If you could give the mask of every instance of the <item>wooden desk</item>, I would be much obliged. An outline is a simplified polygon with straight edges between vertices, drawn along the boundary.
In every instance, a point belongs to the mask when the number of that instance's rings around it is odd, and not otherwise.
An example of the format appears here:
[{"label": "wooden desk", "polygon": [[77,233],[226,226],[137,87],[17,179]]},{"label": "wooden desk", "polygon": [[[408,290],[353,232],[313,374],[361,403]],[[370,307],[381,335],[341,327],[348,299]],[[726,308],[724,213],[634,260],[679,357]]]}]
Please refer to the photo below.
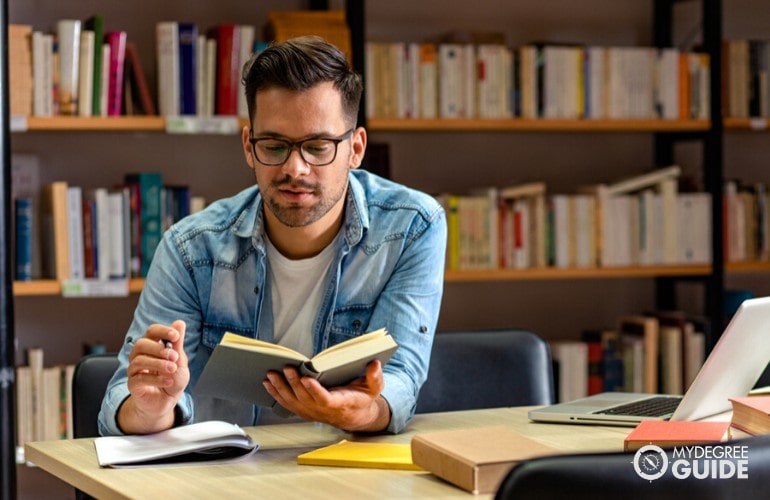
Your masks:
[{"label": "wooden desk", "polygon": [[629,428],[530,423],[527,418],[527,408],[521,407],[417,415],[403,433],[398,435],[366,436],[352,435],[322,424],[302,423],[258,426],[245,429],[261,446],[259,451],[247,459],[229,464],[127,469],[107,469],[98,467],[92,438],[30,443],[26,445],[26,458],[53,475],[98,498],[225,498],[229,500],[246,497],[273,498],[336,498],[491,498],[483,495],[473,496],[425,472],[296,465],[296,457],[300,453],[344,439],[354,440],[408,443],[414,433],[460,428],[503,425],[565,452],[606,451],[621,451]]}]

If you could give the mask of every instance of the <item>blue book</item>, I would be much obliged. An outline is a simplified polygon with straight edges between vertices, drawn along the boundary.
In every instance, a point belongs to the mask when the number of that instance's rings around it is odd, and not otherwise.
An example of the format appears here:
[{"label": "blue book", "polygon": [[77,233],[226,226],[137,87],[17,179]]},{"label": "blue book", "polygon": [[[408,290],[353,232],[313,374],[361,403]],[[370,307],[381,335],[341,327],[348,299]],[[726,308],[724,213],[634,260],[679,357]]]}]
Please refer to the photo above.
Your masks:
[{"label": "blue book", "polygon": [[28,281],[32,279],[32,245],[33,223],[33,202],[31,197],[19,197],[14,200],[15,218],[15,279],[21,281]]},{"label": "blue book", "polygon": [[180,115],[196,115],[196,86],[197,82],[196,69],[196,60],[198,31],[197,26],[193,23],[178,23],[178,33],[180,80]]},{"label": "blue book", "polygon": [[125,179],[127,185],[135,184],[139,193],[139,218],[141,250],[140,276],[146,277],[153,256],[162,236],[162,215],[161,192],[163,188],[161,173],[149,172],[126,174]]}]

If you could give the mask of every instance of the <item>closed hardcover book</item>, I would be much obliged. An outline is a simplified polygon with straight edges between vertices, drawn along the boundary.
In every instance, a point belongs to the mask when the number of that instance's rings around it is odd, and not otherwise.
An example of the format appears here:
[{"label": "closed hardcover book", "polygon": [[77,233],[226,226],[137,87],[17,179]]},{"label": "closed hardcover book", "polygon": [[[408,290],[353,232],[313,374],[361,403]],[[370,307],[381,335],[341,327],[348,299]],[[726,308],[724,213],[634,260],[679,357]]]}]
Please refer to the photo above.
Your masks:
[{"label": "closed hardcover book", "polygon": [[75,20],[62,19],[57,22],[59,65],[59,80],[58,93],[59,115],[76,115],[78,111],[78,94],[79,88],[78,84],[79,70],[80,43],[81,21]]},{"label": "closed hardcover book", "polygon": [[758,396],[739,397],[730,399],[733,408],[732,419],[732,426],[752,435],[766,434],[770,433],[770,396]]},{"label": "closed hardcover book", "polygon": [[240,70],[239,66],[240,56],[240,47],[239,26],[232,24],[221,24],[214,28],[212,33],[217,42],[217,54],[216,103],[216,115],[238,115],[238,96],[240,85]]},{"label": "closed hardcover book", "polygon": [[151,95],[143,67],[135,44],[127,41],[125,54],[127,73],[130,73],[129,87],[131,91],[131,95],[124,98],[127,99],[131,98],[135,104],[134,109],[138,107],[141,114],[148,115],[156,115],[156,108],[153,99]]},{"label": "closed hardcover book", "polygon": [[424,470],[419,466],[415,465],[412,460],[410,444],[349,441],[343,439],[337,443],[310,451],[299,455],[296,462],[300,465],[312,465],[346,467],[371,468],[405,470]]},{"label": "closed hardcover book", "polygon": [[413,437],[411,443],[413,462],[442,479],[474,494],[485,494],[495,492],[506,475],[519,462],[537,457],[555,454],[555,450],[532,439],[504,427],[496,426],[417,434]]},{"label": "closed hardcover book", "polygon": [[83,25],[84,29],[94,33],[93,56],[92,87],[92,93],[91,97],[92,101],[91,108],[91,112],[93,116],[101,116],[103,110],[101,105],[102,99],[102,79],[103,69],[102,48],[104,36],[104,21],[102,16],[98,15],[93,15],[85,20]]},{"label": "closed hardcover book", "polygon": [[195,115],[197,111],[197,73],[196,75],[197,58],[198,30],[196,24],[192,23],[178,23],[179,64],[180,72],[180,115]]},{"label": "closed hardcover book", "polygon": [[[226,333],[211,355],[194,390],[197,394],[231,400],[248,402],[265,407],[272,407],[277,404],[273,397],[266,391],[261,382],[266,379],[268,371],[280,371],[286,366],[295,366],[303,376],[313,377],[326,387],[333,387],[346,384],[363,375],[369,362],[378,359],[384,366],[398,346],[385,329],[380,329],[333,346],[310,358],[286,347],[230,333]],[[244,384],[242,380],[253,380],[254,384]]]},{"label": "closed hardcover book", "polygon": [[[141,255],[140,276],[146,277],[153,256],[162,236],[162,209],[161,201],[162,177],[160,173],[148,172],[132,174],[126,175],[125,180],[128,185],[135,184],[138,191],[139,211],[139,227],[141,246]],[[134,256],[132,251],[132,259]]]},{"label": "closed hardcover book", "polygon": [[122,116],[124,85],[124,77],[126,42],[126,31],[112,31],[105,34],[105,42],[110,46],[110,57],[107,63],[109,66],[109,79],[107,101],[107,116]]},{"label": "closed hardcover book", "polygon": [[178,32],[177,22],[171,22],[161,22],[156,24],[156,47],[158,94],[158,106],[160,114],[164,116],[174,116],[179,115],[180,91],[180,78]]},{"label": "closed hardcover book", "polygon": [[726,440],[730,422],[684,421],[671,421],[647,420],[640,423],[630,432],[624,440],[624,451],[635,451],[644,446],[652,444],[664,448],[711,443]]},{"label": "closed hardcover book", "polygon": [[20,281],[28,281],[32,279],[33,217],[33,201],[31,197],[22,197],[14,199],[15,257],[15,274],[14,279]]},{"label": "closed hardcover book", "polygon": [[57,181],[43,186],[41,198],[41,232],[43,240],[41,247],[43,254],[43,275],[61,281],[70,278],[69,261],[67,186],[66,181]]}]

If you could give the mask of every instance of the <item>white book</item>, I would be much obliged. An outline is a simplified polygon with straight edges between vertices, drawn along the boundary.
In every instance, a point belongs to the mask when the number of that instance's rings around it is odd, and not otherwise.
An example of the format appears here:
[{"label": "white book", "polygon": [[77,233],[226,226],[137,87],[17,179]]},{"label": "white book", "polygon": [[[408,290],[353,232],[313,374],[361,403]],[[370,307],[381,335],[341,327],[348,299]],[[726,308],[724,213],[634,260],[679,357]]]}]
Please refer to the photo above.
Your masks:
[{"label": "white book", "polygon": [[125,238],[126,232],[125,221],[124,194],[122,190],[120,191],[112,191],[107,193],[109,234],[109,253],[108,257],[109,271],[109,279],[123,279],[127,277],[126,273],[128,258],[126,252]]},{"label": "white book", "polygon": [[678,49],[672,48],[664,48],[659,51],[656,63],[656,102],[659,117],[665,119],[679,119],[679,61],[680,55]]},{"label": "white book", "polygon": [[[240,25],[239,29],[240,43],[239,68],[243,69],[245,65],[249,60],[253,52],[255,37],[255,30],[254,26],[248,25]],[[248,118],[248,110],[246,98],[242,88],[239,84],[238,115],[243,118]]]},{"label": "white book", "polygon": [[53,116],[53,36],[39,31],[34,31],[32,36],[33,52],[33,112],[34,116],[48,117]]},{"label": "white book", "polygon": [[552,236],[554,267],[561,268],[571,267],[572,263],[570,256],[570,236],[572,232],[570,226],[571,218],[569,214],[570,206],[570,196],[565,194],[553,194],[550,199],[552,215]]},{"label": "white book", "polygon": [[659,330],[660,336],[661,380],[662,391],[667,394],[683,394],[683,332],[679,327],[673,326],[661,325]]},{"label": "white book", "polygon": [[158,96],[160,115],[165,116],[178,116],[180,112],[180,89],[179,44],[178,26],[177,22],[158,22],[156,26],[156,44],[158,80]]},{"label": "white book", "polygon": [[457,118],[462,117],[463,98],[462,75],[464,66],[461,52],[464,48],[459,44],[442,44],[438,46],[439,90],[439,116],[442,118]]},{"label": "white book", "polygon": [[110,65],[106,62],[110,60],[111,53],[111,49],[110,45],[106,43],[102,45],[102,73],[100,95],[101,104],[100,104],[101,116],[107,116],[108,99],[109,91],[109,73],[110,75],[109,67]]},{"label": "white book", "polygon": [[206,40],[206,76],[205,74],[206,80],[205,87],[207,92],[206,97],[204,116],[213,116],[215,111],[216,75],[217,47],[217,40],[212,38]]},{"label": "white book", "polygon": [[42,348],[31,348],[27,350],[27,363],[30,368],[32,403],[32,439],[36,441],[44,438],[44,396],[43,381],[44,359],[44,352]]},{"label": "white book", "polygon": [[578,194],[571,197],[574,217],[573,220],[575,248],[574,255],[574,265],[577,267],[592,267],[596,265],[595,220],[595,199],[591,196]]},{"label": "white book", "polygon": [[419,100],[420,105],[419,118],[432,119],[438,116],[438,50],[436,44],[424,43],[420,45],[419,78],[419,91],[420,95]]},{"label": "white book", "polygon": [[406,50],[406,75],[405,80],[406,110],[406,116],[410,118],[419,118],[420,114],[420,48],[418,43],[408,43]]},{"label": "white book", "polygon": [[78,77],[79,87],[78,94],[79,98],[78,103],[78,115],[86,117],[92,115],[93,83],[94,59],[94,47],[95,41],[94,36],[94,32],[89,30],[82,30],[80,37],[79,76]]},{"label": "white book", "polygon": [[57,440],[62,438],[61,393],[61,369],[57,366],[43,368],[43,422],[44,430],[42,440]]},{"label": "white book", "polygon": [[76,115],[78,111],[79,73],[80,42],[81,20],[74,20],[62,19],[57,22],[57,30],[59,53],[59,115]]},{"label": "white book", "polygon": [[95,202],[96,222],[94,229],[96,232],[96,256],[97,278],[100,280],[108,280],[110,277],[110,260],[111,248],[110,237],[111,239],[108,193],[107,188],[97,188],[92,191],[92,196]]},{"label": "white book", "polygon": [[711,194],[706,192],[698,192],[696,193],[681,193],[676,196],[677,208],[677,254],[676,263],[683,264],[711,264]]},{"label": "white book", "polygon": [[588,386],[588,351],[586,343],[578,341],[554,341],[550,343],[553,358],[558,362],[558,372],[559,392],[558,397],[560,402],[570,401],[587,396]]},{"label": "white book", "polygon": [[69,258],[70,268],[70,279],[83,279],[85,275],[84,244],[82,210],[82,189],[78,186],[68,186],[67,191],[68,223]]},{"label": "white book", "polygon": [[586,76],[586,80],[585,85],[588,90],[587,97],[589,110],[586,118],[593,119],[602,119],[606,118],[606,90],[605,86],[606,76],[606,48],[598,46],[586,47],[586,56],[588,63],[589,70]]}]

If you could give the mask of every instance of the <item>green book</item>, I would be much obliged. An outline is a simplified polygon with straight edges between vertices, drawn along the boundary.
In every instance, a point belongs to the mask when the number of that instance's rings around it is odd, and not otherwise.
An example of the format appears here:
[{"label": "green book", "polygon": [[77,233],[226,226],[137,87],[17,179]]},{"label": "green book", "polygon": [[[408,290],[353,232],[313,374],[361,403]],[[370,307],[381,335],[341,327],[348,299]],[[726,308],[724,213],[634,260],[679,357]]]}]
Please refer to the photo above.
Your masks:
[{"label": "green book", "polygon": [[134,213],[131,217],[138,217],[141,247],[141,253],[140,276],[146,277],[151,262],[162,235],[162,208],[161,203],[162,177],[160,173],[150,172],[127,174],[125,178],[126,185],[136,185],[139,193],[139,214]]},{"label": "green book", "polygon": [[102,68],[103,64],[102,57],[104,30],[104,24],[103,17],[99,15],[94,15],[85,20],[83,28],[94,32],[94,49],[93,72],[93,85],[92,116],[100,116],[102,113],[101,105],[102,87]]}]

